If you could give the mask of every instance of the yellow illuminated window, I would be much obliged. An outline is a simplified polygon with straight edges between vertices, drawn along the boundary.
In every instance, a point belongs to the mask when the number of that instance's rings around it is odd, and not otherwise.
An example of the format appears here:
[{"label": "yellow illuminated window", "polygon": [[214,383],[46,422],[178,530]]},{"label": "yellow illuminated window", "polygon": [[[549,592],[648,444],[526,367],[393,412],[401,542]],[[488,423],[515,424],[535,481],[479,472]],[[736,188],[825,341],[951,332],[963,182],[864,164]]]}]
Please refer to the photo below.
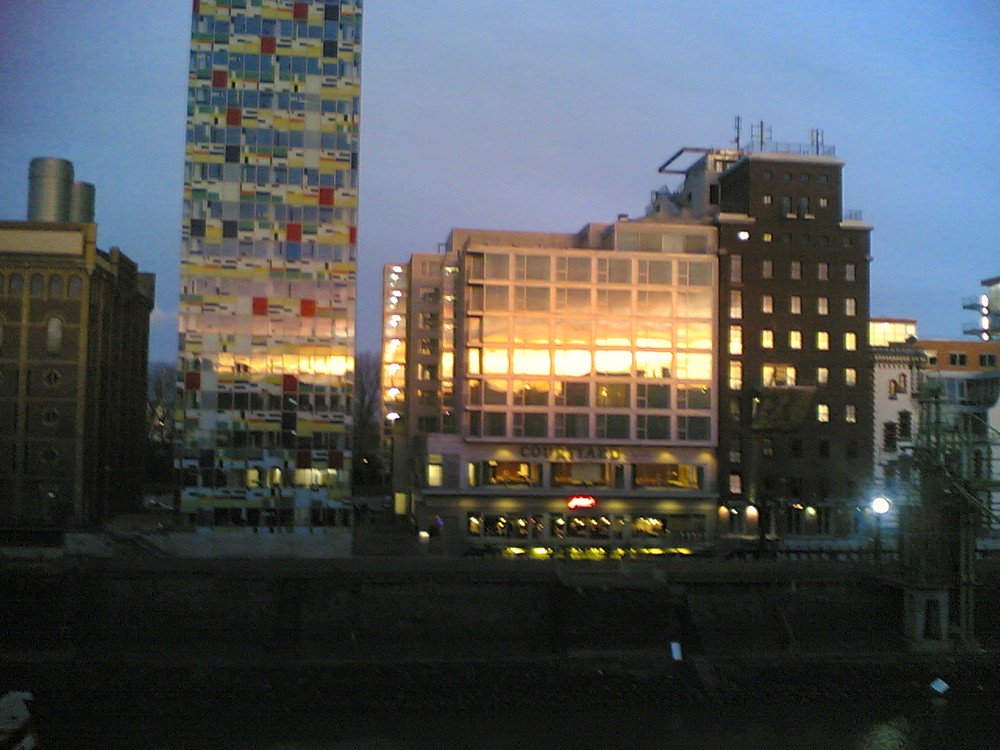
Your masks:
[{"label": "yellow illuminated window", "polygon": [[769,349],[774,347],[774,332],[769,329],[765,329],[761,331],[761,344],[762,348],[767,348]]}]

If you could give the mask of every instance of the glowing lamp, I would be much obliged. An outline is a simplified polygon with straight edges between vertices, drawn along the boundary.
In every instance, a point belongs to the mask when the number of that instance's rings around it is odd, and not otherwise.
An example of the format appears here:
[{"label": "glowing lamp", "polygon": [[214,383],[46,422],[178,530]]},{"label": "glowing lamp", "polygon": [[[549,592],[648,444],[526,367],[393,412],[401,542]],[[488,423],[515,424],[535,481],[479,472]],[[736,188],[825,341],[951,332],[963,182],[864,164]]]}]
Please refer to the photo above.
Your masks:
[{"label": "glowing lamp", "polygon": [[596,498],[592,496],[573,496],[568,499],[567,506],[569,509],[592,508],[596,506],[597,502]]},{"label": "glowing lamp", "polygon": [[891,503],[886,497],[878,496],[871,501],[871,509],[877,514],[881,515],[887,513],[890,509]]}]

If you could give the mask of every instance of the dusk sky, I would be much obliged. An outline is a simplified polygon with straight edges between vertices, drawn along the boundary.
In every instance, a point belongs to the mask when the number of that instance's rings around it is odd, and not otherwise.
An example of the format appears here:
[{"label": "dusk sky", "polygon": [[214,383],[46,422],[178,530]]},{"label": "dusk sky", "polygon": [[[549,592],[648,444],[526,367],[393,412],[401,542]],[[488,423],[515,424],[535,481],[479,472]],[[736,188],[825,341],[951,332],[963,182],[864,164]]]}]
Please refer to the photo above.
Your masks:
[{"label": "dusk sky", "polygon": [[[419,252],[433,252],[452,227],[570,232],[590,221],[611,221],[619,213],[642,214],[651,190],[668,182],[655,169],[681,146],[729,146],[736,114],[748,123],[764,120],[777,141],[808,142],[810,128],[820,128],[845,164],[844,203],[873,224],[872,315],[917,319],[924,338],[957,338],[974,315],[961,309],[961,299],[978,293],[980,280],[1000,273],[1000,253],[991,222],[999,217],[1000,174],[991,158],[1000,135],[1000,5],[993,0],[842,0],[837,3],[629,0],[614,4],[581,0],[367,0],[363,44],[358,350],[378,350],[381,266]],[[71,159],[78,179],[96,184],[100,247],[116,245],[157,278],[157,306],[152,320],[151,357],[168,362],[175,358],[190,0],[0,0],[0,220],[25,219],[29,161],[38,155]]]}]

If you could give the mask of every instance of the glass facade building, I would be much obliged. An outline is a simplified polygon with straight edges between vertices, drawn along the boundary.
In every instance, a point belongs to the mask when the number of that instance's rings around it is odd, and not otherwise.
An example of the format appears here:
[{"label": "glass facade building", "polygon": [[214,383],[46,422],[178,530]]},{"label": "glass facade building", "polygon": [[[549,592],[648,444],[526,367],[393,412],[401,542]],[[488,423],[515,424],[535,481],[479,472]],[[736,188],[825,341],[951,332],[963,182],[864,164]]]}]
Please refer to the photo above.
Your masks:
[{"label": "glass facade building", "polygon": [[178,468],[182,477],[181,511],[189,520],[203,526],[292,527],[342,525],[348,517],[342,500],[350,494],[350,437],[355,318],[361,20],[361,0],[294,2],[287,0],[194,0],[189,76],[179,334]]},{"label": "glass facade building", "polygon": [[413,514],[433,553],[458,554],[502,550],[601,557],[640,552],[664,553],[700,547],[714,535],[717,500],[715,444],[717,264],[714,227],[680,222],[622,220],[610,225],[590,224],[577,234],[453,230],[444,254],[413,256],[398,280],[409,279],[405,293],[390,274],[384,289],[386,304],[406,299],[406,339],[387,329],[383,352],[387,366],[405,344],[406,410],[397,409],[394,445],[397,470],[402,449],[408,453],[403,475],[412,483]]}]

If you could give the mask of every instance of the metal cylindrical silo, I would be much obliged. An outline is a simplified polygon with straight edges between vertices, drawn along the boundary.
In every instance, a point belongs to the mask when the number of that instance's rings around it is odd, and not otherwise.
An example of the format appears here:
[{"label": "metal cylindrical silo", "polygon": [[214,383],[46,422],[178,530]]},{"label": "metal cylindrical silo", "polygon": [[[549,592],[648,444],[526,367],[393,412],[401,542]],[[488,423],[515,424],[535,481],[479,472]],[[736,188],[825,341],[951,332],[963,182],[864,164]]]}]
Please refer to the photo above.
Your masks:
[{"label": "metal cylindrical silo", "polygon": [[73,164],[67,160],[49,157],[40,157],[31,160],[29,175],[28,221],[61,222],[69,221],[70,212],[71,188],[73,181]]},{"label": "metal cylindrical silo", "polygon": [[95,188],[93,184],[85,182],[75,181],[71,187],[71,194],[69,220],[75,222],[92,223],[94,219],[95,207]]}]

